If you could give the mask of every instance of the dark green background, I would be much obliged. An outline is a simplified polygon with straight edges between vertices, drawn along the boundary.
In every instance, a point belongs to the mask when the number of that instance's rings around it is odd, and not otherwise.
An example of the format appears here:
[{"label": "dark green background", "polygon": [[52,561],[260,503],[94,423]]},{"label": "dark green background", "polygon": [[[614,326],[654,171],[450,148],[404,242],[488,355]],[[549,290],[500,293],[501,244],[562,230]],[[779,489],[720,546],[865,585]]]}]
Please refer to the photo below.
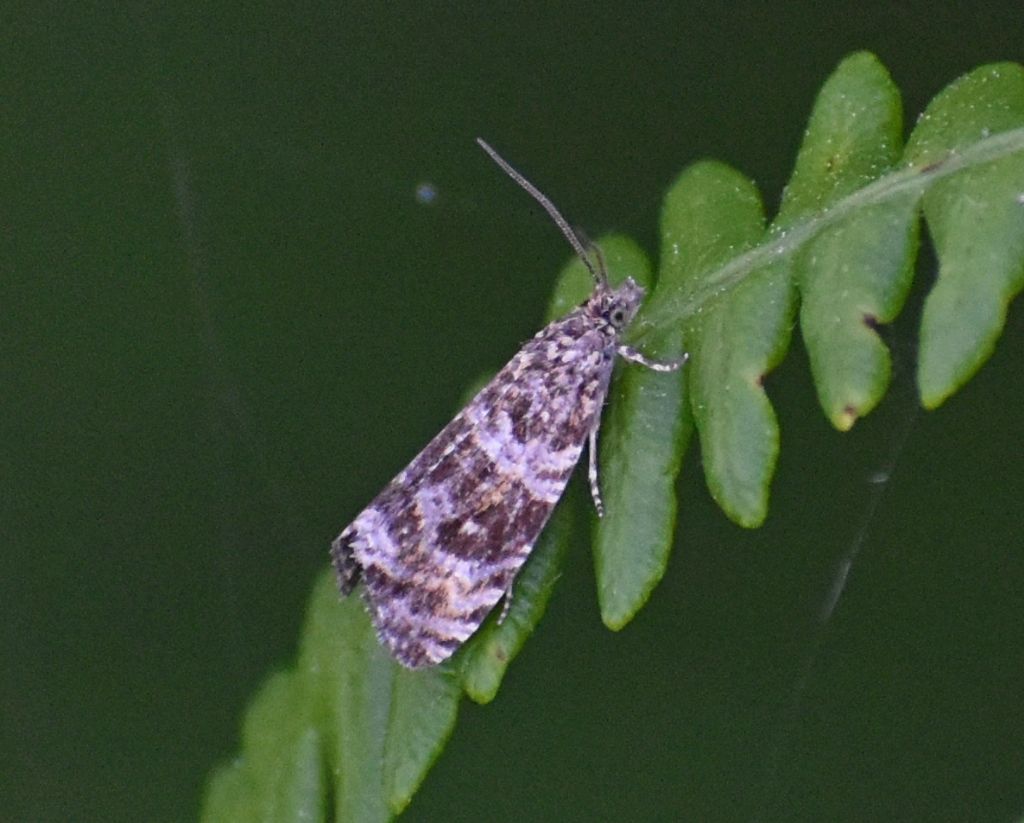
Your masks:
[{"label": "dark green background", "polygon": [[[187,820],[195,817],[209,767],[236,751],[242,709],[265,675],[292,660],[308,592],[333,536],[446,420],[468,381],[502,363],[537,326],[566,245],[541,212],[482,155],[472,138],[485,135],[591,234],[625,230],[655,252],[660,196],[687,162],[714,155],[755,178],[773,209],[791,167],[815,92],[842,56],[864,47],[879,54],[904,92],[908,123],[948,81],[983,62],[1024,58],[1024,7],[1012,2],[952,10],[953,4],[891,4],[849,11],[847,3],[597,6],[398,4],[217,4],[200,11],[176,5],[8,4],[0,14],[0,444],[0,820]],[[684,463],[677,551],[649,607],[619,635],[601,628],[583,534],[547,615],[490,707],[464,706],[452,741],[410,809],[407,820],[1008,820],[1024,813],[1024,543],[1021,528],[1024,315],[1016,305],[996,354],[964,391],[935,413],[916,413],[911,384],[917,311],[935,265],[925,253],[909,311],[888,334],[897,350],[896,388],[884,406],[847,436],[832,431],[819,412],[799,345],[768,384],[782,423],[783,446],[768,524],[756,533],[733,527],[707,498],[695,450]],[[816,621],[842,557],[860,546],[844,596],[822,634]],[[440,193],[431,206],[413,196],[424,181]],[[871,482],[900,449],[888,483]]]}]

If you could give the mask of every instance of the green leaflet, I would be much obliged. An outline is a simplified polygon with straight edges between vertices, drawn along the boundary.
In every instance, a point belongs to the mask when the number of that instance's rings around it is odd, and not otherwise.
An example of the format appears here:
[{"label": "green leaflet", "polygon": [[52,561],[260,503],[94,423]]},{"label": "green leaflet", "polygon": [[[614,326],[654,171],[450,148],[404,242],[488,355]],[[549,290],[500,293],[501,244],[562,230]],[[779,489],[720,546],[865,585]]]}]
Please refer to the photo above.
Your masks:
[{"label": "green leaflet", "polygon": [[333,779],[334,815],[337,819],[390,820],[381,790],[381,767],[393,665],[377,643],[364,609],[357,599],[340,601],[332,572],[320,576],[312,595],[298,664],[294,670],[272,676],[257,695],[245,718],[240,755],[215,773],[208,786],[202,817],[204,821],[232,821],[327,820],[325,779]]},{"label": "green leaflet", "polygon": [[972,376],[991,353],[1004,324],[1009,302],[1024,285],[1024,155],[1020,150],[1023,137],[1010,131],[1024,127],[1024,70],[1019,65],[1006,63],[982,67],[954,82],[931,102],[908,141],[906,163],[916,166],[943,165],[978,142],[998,142],[1001,135],[1018,138],[1016,152],[989,162],[970,165],[938,182],[924,195],[924,211],[939,259],[939,278],[926,301],[922,321],[918,381],[923,405],[935,409]]},{"label": "green leaflet", "polygon": [[398,667],[378,642],[363,604],[358,597],[340,599],[332,570],[328,570],[318,580],[311,600],[298,667],[308,678],[327,744],[327,773],[333,777],[334,813],[337,820],[385,821],[391,816],[382,791],[384,754],[394,675]]},{"label": "green leaflet", "polygon": [[[609,406],[599,434],[599,466],[605,516],[597,522],[593,541],[599,605],[603,622],[611,629],[621,629],[636,614],[664,573],[672,543],[677,503],[675,481],[691,427],[683,411],[684,372],[660,373],[631,364],[620,364],[609,392]],[[668,327],[646,337],[641,348],[648,357],[674,360],[682,355],[682,342],[679,330]],[[649,263],[638,260],[638,270],[644,270],[643,284],[650,282]],[[648,305],[655,304],[663,285],[660,281],[648,298]],[[643,328],[645,306],[633,325]]]},{"label": "green leaflet", "polygon": [[[910,287],[918,238],[916,213],[918,193],[910,190],[885,202],[851,212],[822,230],[796,257],[794,265],[801,298],[800,321],[820,402],[826,415],[836,428],[845,431],[877,404],[889,385],[890,357],[874,325],[889,322],[899,313]],[[861,53],[846,59],[820,91],[785,200],[801,215],[829,209],[832,204],[880,178],[898,165],[902,141],[902,109],[899,93],[875,56]]]},{"label": "green leaflet", "polygon": [[276,674],[266,681],[248,709],[243,726],[242,740],[243,752],[240,757],[218,769],[210,779],[202,818],[209,823],[239,821],[326,821],[326,791],[321,736],[309,715],[310,702],[302,676],[294,672]]},{"label": "green leaflet", "polygon": [[[771,262],[732,290],[707,303],[702,310],[688,317],[683,330],[692,361],[687,366],[693,416],[701,439],[706,478],[713,497],[738,522],[751,527],[763,520],[767,507],[767,490],[778,452],[778,427],[761,382],[788,337],[788,325],[792,310],[792,296],[784,265]],[[705,162],[689,167],[669,190],[663,211],[663,280],[684,294],[700,288],[703,273],[756,242],[763,235],[763,216],[759,195],[751,182],[723,164]]]},{"label": "green leaflet", "polygon": [[[648,356],[666,358],[688,350],[691,360],[679,373],[661,374],[626,365],[617,369],[601,434],[601,479],[607,514],[594,528],[594,555],[602,620],[613,629],[631,621],[663,575],[674,537],[677,497],[674,484],[693,425],[700,435],[708,488],[729,517],[747,527],[762,523],[779,446],[778,424],[762,383],[787,350],[796,306],[820,404],[835,428],[845,431],[876,406],[888,386],[890,362],[875,326],[890,322],[901,309],[910,285],[923,213],[940,264],[937,279],[926,300],[919,348],[918,381],[923,404],[933,409],[960,388],[988,358],[1003,327],[1009,303],[1024,285],[1024,70],[1015,64],[985,65],[954,82],[933,100],[901,150],[902,116],[899,93],[875,56],[860,52],[843,61],[820,91],[779,213],[767,231],[758,189],[742,174],[720,163],[700,162],[686,169],[667,193],[661,216],[661,273],[629,336]],[[315,583],[296,667],[268,678],[246,712],[239,755],[210,775],[203,807],[203,820],[387,820],[407,806],[453,729],[462,691],[480,703],[494,698],[509,664],[543,614],[558,576],[573,517],[563,500],[516,582],[510,612],[500,626],[495,614],[453,659],[437,669],[410,673],[396,665],[379,645],[359,598],[339,599],[333,575],[327,572]],[[626,237],[601,240],[614,283],[629,275],[650,288],[650,267],[642,251]],[[591,275],[574,259],[560,276],[546,319],[563,315],[592,293]]]},{"label": "green leaflet", "polygon": [[386,821],[406,806],[454,727],[461,686],[451,665],[413,672],[396,665],[378,642],[360,598],[340,599],[332,571],[319,578],[311,600],[297,669],[270,677],[247,714],[240,757],[215,772],[208,787],[203,816],[205,821],[233,820],[327,820],[325,778],[333,779],[334,820]]},{"label": "green leaflet", "polygon": [[[879,402],[889,384],[890,358],[875,329],[898,315],[910,286],[919,235],[918,208],[922,202],[940,261],[940,279],[926,303],[920,343],[919,384],[924,405],[934,408],[968,379],[987,358],[1004,323],[1008,303],[1024,285],[1024,207],[1020,204],[1024,185],[1024,71],[1011,64],[984,67],[955,82],[932,102],[911,138],[904,158],[900,152],[901,110],[898,93],[875,57],[862,53],[846,58],[820,92],[779,215],[768,232],[716,261],[701,263],[681,287],[666,287],[645,313],[641,340],[677,323],[688,325],[692,402],[703,448],[708,487],[725,512],[740,525],[755,526],[763,522],[779,436],[774,414],[759,384],[781,359],[789,342],[789,319],[796,297],[801,300],[800,319],[821,406],[835,427],[845,431]],[[683,220],[704,220],[704,232],[727,237],[732,230],[728,191],[721,192],[722,201],[686,215]],[[670,220],[671,191],[662,220]]]},{"label": "green leaflet", "polygon": [[[664,573],[673,539],[677,502],[675,482],[691,427],[683,411],[683,372],[661,373],[630,364],[622,364],[609,392],[609,408],[600,432],[600,479],[606,515],[597,522],[593,543],[599,603],[603,622],[611,629],[621,629],[636,614]],[[679,333],[671,331],[662,336],[650,336],[643,347],[645,355],[662,359],[677,359],[683,352]]]},{"label": "green leaflet", "polygon": [[433,669],[413,671],[392,664],[395,669],[384,754],[383,775],[383,790],[389,806],[396,814],[406,807],[449,736],[456,720],[460,690],[457,673],[449,670],[451,664]]}]

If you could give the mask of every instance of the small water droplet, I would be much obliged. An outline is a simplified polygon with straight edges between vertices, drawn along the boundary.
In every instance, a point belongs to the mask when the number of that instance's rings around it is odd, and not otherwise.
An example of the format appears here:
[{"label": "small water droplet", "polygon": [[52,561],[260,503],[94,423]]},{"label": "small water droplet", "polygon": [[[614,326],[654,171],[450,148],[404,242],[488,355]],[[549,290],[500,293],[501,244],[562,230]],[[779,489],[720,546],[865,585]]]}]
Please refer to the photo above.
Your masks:
[{"label": "small water droplet", "polygon": [[418,203],[422,205],[430,205],[434,203],[438,196],[438,192],[435,186],[429,182],[422,182],[416,186],[415,193],[415,198]]}]

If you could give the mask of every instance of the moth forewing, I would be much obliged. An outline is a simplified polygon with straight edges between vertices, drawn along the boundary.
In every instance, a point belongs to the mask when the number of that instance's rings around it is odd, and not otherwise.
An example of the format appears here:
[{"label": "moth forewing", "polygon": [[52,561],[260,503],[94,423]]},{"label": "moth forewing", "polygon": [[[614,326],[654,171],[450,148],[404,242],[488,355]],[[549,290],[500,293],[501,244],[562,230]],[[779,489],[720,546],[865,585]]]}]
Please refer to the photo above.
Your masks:
[{"label": "moth forewing", "polygon": [[[399,473],[332,543],[332,556],[343,595],[363,580],[364,594],[377,633],[398,661],[411,669],[443,662],[472,635],[501,598],[507,595],[562,493],[588,439],[593,450],[616,353],[656,368],[677,368],[681,363],[657,364],[620,345],[620,336],[637,311],[645,291],[630,278],[615,288],[609,286],[599,254],[597,269],[587,257],[584,246],[551,203],[481,141],[487,152],[547,209],[595,276],[596,286],[587,302],[539,331],[403,471]],[[591,459],[591,487],[600,513],[596,463]]]}]

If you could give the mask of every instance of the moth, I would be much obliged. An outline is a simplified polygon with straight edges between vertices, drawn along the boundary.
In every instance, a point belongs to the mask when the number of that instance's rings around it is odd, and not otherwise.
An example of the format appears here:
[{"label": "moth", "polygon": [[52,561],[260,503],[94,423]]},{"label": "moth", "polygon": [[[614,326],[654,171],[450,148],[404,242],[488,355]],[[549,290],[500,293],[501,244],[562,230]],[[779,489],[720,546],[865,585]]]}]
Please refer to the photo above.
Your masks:
[{"label": "moth", "polygon": [[552,322],[527,342],[472,401],[400,472],[332,543],[331,553],[342,595],[349,595],[361,580],[365,586],[364,597],[379,638],[401,664],[412,669],[438,664],[454,653],[477,629],[503,596],[507,611],[514,579],[535,545],[587,443],[590,488],[598,516],[603,514],[598,476],[597,443],[600,420],[616,356],[658,371],[675,371],[685,360],[658,363],[620,340],[643,300],[645,290],[630,277],[615,288],[609,284],[605,262],[597,246],[583,241],[546,197],[481,139],[477,140],[486,153],[545,209],[595,279],[595,287],[589,299],[562,319]]}]

